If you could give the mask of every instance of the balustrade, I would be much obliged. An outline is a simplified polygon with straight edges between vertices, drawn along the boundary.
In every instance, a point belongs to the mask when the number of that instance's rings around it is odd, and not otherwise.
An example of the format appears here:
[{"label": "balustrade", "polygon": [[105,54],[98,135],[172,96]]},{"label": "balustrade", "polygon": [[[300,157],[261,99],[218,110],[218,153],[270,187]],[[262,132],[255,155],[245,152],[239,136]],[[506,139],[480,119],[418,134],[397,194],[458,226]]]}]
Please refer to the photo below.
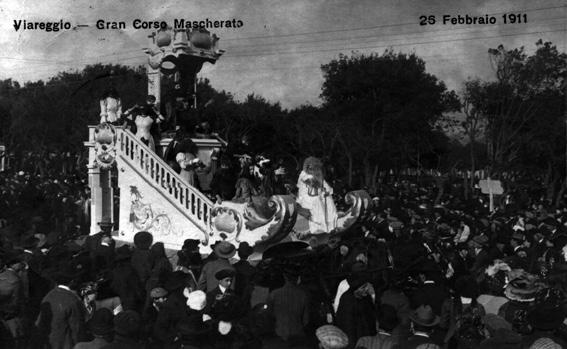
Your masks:
[{"label": "balustrade", "polygon": [[141,173],[159,190],[165,195],[170,197],[171,201],[180,207],[182,212],[201,228],[203,231],[208,232],[210,223],[210,213],[213,203],[204,195],[195,188],[188,184],[148,147],[135,137],[130,131],[122,129],[117,129],[118,141],[117,150],[119,155],[127,161]]}]

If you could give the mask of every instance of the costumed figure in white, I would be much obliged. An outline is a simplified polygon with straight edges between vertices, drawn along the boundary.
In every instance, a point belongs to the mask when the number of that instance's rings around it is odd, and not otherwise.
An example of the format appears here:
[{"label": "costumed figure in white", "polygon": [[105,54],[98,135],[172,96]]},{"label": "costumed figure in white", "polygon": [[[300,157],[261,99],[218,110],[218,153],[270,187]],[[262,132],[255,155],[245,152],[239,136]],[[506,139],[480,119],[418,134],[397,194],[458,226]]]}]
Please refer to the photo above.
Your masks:
[{"label": "costumed figure in white", "polygon": [[302,209],[310,211],[307,215],[309,222],[310,234],[316,234],[329,233],[337,227],[337,219],[338,217],[336,207],[332,196],[333,190],[324,179],[323,172],[323,166],[320,159],[313,157],[309,157],[304,161],[303,170],[300,175],[297,183],[298,191],[296,203],[300,205]]},{"label": "costumed figure in white", "polygon": [[[160,114],[159,110],[155,104],[156,100],[155,96],[149,95],[146,102],[146,105],[142,106],[137,105],[127,110],[124,114],[128,119],[134,121],[136,128],[136,137],[149,147],[153,151],[155,152],[155,142],[151,133],[152,127],[155,124],[163,122],[166,119]],[[136,117],[132,115],[136,113]]]},{"label": "costumed figure in white", "polygon": [[101,116],[100,123],[108,122],[107,123],[116,124],[120,121],[122,114],[122,108],[120,96],[114,88],[104,93],[100,100],[100,107],[101,109],[100,118]]},{"label": "costumed figure in white", "polygon": [[194,187],[198,187],[196,172],[197,169],[204,165],[193,153],[187,151],[177,153],[176,160],[180,167],[181,168],[180,175],[185,181],[188,184]]}]

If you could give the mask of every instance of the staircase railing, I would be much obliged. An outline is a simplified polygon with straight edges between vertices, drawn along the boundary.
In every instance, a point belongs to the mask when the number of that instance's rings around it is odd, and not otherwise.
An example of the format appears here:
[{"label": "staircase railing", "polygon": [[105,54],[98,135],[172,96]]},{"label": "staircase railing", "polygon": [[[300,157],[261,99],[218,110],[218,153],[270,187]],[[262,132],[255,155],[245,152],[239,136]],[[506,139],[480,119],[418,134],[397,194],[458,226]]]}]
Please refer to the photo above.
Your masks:
[{"label": "staircase railing", "polygon": [[211,200],[198,190],[184,181],[170,166],[146,145],[137,138],[134,134],[127,130],[121,128],[117,128],[117,152],[146,177],[146,179],[178,205],[190,220],[200,228],[206,235],[209,230],[211,215],[211,211],[213,204]]}]

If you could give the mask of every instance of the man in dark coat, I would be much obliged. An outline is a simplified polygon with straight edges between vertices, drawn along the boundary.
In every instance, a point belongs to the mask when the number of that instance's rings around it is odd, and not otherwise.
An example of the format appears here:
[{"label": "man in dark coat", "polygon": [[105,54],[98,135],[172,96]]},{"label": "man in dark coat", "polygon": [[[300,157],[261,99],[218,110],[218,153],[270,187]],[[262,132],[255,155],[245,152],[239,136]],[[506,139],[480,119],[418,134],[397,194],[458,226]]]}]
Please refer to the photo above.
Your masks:
[{"label": "man in dark coat", "polygon": [[[15,346],[23,339],[24,333],[22,324],[22,312],[24,308],[25,301],[24,286],[23,282],[18,272],[22,268],[21,257],[15,252],[0,257],[0,323],[4,325],[9,331]],[[5,260],[5,266],[2,265]]]},{"label": "man in dark coat", "polygon": [[230,200],[234,197],[236,190],[235,186],[236,186],[237,175],[230,167],[230,160],[225,156],[221,156],[220,164],[220,168],[215,172],[211,181],[210,186],[212,193],[215,197],[219,203],[223,201]]},{"label": "man in dark coat", "polygon": [[74,291],[71,290],[69,286],[79,275],[79,271],[69,268],[65,268],[67,269],[55,271],[51,278],[58,284],[44,298],[40,307],[40,313],[38,318],[36,324],[42,334],[47,335],[51,348],[64,349],[69,349],[73,348],[75,344],[81,341],[85,331],[85,321],[84,306],[81,300]]},{"label": "man in dark coat", "polygon": [[154,327],[152,336],[156,344],[160,343],[162,348],[175,348],[176,327],[183,317],[186,307],[186,299],[184,295],[184,290],[188,285],[189,280],[188,275],[179,270],[171,273],[165,283],[165,288],[168,292],[168,297],[158,313]]},{"label": "man in dark coat", "polygon": [[275,331],[278,336],[284,340],[288,341],[293,340],[298,340],[305,336],[304,327],[309,323],[308,297],[307,293],[298,286],[298,276],[287,272],[284,276],[285,280],[284,286],[271,292],[268,299],[268,306],[271,309],[275,319]]},{"label": "man in dark coat", "polygon": [[423,265],[419,274],[422,284],[414,293],[411,298],[412,307],[416,308],[422,305],[429,305],[437,316],[441,316],[441,311],[443,303],[449,298],[449,294],[446,288],[441,284],[435,281],[439,277],[438,267],[433,261],[426,261]]},{"label": "man in dark coat", "polygon": [[376,319],[374,309],[374,304],[372,296],[374,291],[371,285],[365,277],[359,276],[348,281],[350,288],[341,296],[336,316],[336,325],[346,333],[349,339],[349,346],[346,348],[353,348],[359,338],[367,336],[374,336],[376,333]]},{"label": "man in dark coat", "polygon": [[401,349],[415,349],[421,345],[425,344],[438,345],[430,336],[433,331],[440,321],[439,316],[436,316],[431,307],[427,305],[418,307],[410,316],[413,329],[413,335],[408,338],[405,342],[401,343]]},{"label": "man in dark coat", "polygon": [[[215,245],[213,253],[217,258],[206,263],[204,266],[197,285],[198,289],[207,292],[211,291],[218,286],[218,281],[214,275],[219,271],[225,269],[230,269],[234,270],[234,267],[230,264],[229,259],[235,255],[236,251],[235,246],[226,241],[222,241]],[[230,285],[233,290],[234,288],[234,283]]]},{"label": "man in dark coat", "polygon": [[139,340],[139,334],[141,326],[141,320],[139,314],[131,310],[126,310],[121,312],[114,317],[114,333],[115,333],[113,341],[109,344],[101,348],[104,349],[138,349],[143,346]]},{"label": "man in dark coat", "polygon": [[151,255],[150,248],[152,244],[153,240],[153,236],[149,232],[143,231],[135,234],[134,239],[134,243],[135,247],[132,253],[131,260],[131,264],[136,272],[141,283],[145,285],[150,276],[152,267],[151,264]]},{"label": "man in dark coat", "polygon": [[124,245],[117,249],[117,253],[115,259],[115,266],[112,271],[111,276],[111,287],[114,292],[119,295],[124,310],[138,310],[143,306],[144,296],[144,288],[138,277],[138,275],[130,263],[132,253],[128,245]]},{"label": "man in dark coat", "polygon": [[235,282],[235,290],[236,294],[242,298],[245,304],[249,304],[248,300],[250,296],[251,290],[250,288],[252,279],[254,275],[257,271],[255,267],[253,267],[247,259],[253,252],[253,248],[249,244],[245,242],[241,242],[238,249],[238,253],[240,260],[232,266],[236,269]]}]

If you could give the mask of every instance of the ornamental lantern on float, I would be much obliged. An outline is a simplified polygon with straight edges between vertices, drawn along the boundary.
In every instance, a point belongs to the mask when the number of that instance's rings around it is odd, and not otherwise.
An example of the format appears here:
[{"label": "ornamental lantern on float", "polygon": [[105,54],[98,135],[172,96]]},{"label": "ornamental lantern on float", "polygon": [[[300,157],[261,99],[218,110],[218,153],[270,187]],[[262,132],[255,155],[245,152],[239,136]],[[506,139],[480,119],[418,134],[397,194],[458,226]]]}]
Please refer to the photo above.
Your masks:
[{"label": "ornamental lantern on float", "polygon": [[169,31],[160,29],[157,33],[155,40],[157,46],[160,47],[165,47],[170,45],[172,40],[171,34]]},{"label": "ornamental lantern on float", "polygon": [[190,43],[196,48],[206,50],[210,50],[213,45],[213,40],[211,37],[210,32],[207,31],[203,29],[199,30],[195,30],[191,32],[190,33]]}]

